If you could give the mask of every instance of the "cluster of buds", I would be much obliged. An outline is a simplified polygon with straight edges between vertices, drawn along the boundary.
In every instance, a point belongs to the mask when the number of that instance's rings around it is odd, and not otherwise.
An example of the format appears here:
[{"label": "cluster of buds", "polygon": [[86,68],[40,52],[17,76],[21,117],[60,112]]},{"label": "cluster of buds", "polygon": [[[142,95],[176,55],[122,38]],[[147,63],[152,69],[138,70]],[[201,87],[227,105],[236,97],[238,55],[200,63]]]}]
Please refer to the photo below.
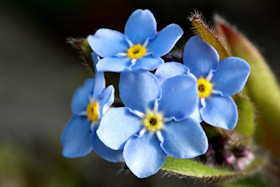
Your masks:
[{"label": "cluster of buds", "polygon": [[205,155],[200,156],[199,159],[205,163],[207,165],[212,167],[216,167],[223,166],[228,167],[237,171],[241,171],[247,168],[247,167],[255,157],[254,153],[247,147],[245,145],[239,144],[228,136],[224,135],[218,135],[220,136],[216,136],[209,139],[209,146],[207,151]]}]

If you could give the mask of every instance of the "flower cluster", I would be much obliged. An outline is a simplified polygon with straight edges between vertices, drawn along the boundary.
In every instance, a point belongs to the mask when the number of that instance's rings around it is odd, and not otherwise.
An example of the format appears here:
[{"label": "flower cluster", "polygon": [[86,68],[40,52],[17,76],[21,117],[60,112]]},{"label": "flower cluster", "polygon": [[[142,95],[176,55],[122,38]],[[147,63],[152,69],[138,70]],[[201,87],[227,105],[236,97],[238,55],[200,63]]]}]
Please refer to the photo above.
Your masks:
[{"label": "flower cluster", "polygon": [[[126,24],[124,33],[107,29],[98,29],[95,34],[88,37],[89,44],[93,51],[93,60],[95,64],[95,79],[87,79],[83,87],[79,88],[74,95],[72,105],[73,116],[66,126],[61,139],[64,148],[63,155],[67,157],[75,157],[84,156],[92,150],[105,159],[113,162],[124,161],[129,169],[139,178],[147,177],[156,173],[162,166],[167,156],[185,159],[193,158],[205,154],[208,148],[208,139],[200,123],[204,121],[213,126],[229,130],[236,126],[238,116],[236,104],[230,96],[239,92],[243,89],[250,72],[250,66],[242,59],[235,57],[229,57],[220,61],[217,51],[210,45],[197,37],[192,37],[186,44],[183,56],[183,64],[178,62],[171,62],[165,63],[161,57],[169,52],[183,33],[182,29],[177,24],[171,24],[157,33],[155,18],[149,10],[138,10],[133,12]],[[110,86],[105,89],[105,83],[103,71],[120,72],[119,91],[124,107],[113,108],[109,109],[114,99],[114,87]],[[154,69],[156,73],[151,73]]]}]

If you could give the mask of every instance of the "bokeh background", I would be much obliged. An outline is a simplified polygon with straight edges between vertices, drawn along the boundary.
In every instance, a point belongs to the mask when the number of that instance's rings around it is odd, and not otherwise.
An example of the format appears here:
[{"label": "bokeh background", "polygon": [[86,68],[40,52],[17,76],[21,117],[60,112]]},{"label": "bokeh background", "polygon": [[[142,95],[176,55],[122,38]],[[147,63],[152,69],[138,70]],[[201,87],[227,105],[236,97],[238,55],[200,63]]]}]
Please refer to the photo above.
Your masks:
[{"label": "bokeh background", "polygon": [[122,31],[129,15],[137,8],[150,9],[154,14],[157,20],[159,30],[173,22],[179,24],[185,31],[184,37],[177,43],[176,48],[182,49],[188,38],[193,35],[187,18],[195,9],[201,12],[210,24],[214,14],[219,14],[242,31],[248,38],[256,44],[269,63],[279,80],[280,70],[280,53],[279,49],[280,39],[280,1],[274,0],[229,0],[225,1],[215,0],[143,0],[139,1],[123,0],[24,0],[0,0],[0,7],[0,187],[27,187],[40,186],[44,187],[109,186],[184,186],[201,185],[198,181],[194,184],[188,179],[180,179],[175,176],[168,176],[161,172],[147,179],[139,180],[130,173],[122,169],[124,165],[108,163],[92,153],[82,158],[68,159],[61,156],[60,134],[71,115],[70,106],[71,98],[76,88],[83,84],[84,80],[92,74],[82,65],[79,55],[65,40],[69,37],[85,37],[102,27]]}]

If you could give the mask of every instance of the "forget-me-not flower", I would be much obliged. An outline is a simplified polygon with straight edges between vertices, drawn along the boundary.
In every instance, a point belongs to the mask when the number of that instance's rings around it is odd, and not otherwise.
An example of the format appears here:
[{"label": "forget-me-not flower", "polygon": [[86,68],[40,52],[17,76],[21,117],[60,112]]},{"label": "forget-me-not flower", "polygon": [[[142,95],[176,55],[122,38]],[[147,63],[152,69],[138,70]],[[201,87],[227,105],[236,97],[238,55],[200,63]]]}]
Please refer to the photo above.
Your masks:
[{"label": "forget-me-not flower", "polygon": [[97,71],[103,71],[120,72],[134,70],[134,69],[153,70],[164,62],[160,57],[168,53],[173,47],[179,38],[182,36],[183,32],[181,28],[176,24],[170,24],[157,33],[157,27],[154,15],[148,10],[144,10],[138,9],[131,14],[125,26],[124,34],[120,33],[120,32],[104,28],[97,30],[95,34],[88,37],[88,42],[91,47],[99,56],[104,57],[97,63]]},{"label": "forget-me-not flower", "polygon": [[155,74],[161,82],[162,82],[171,77],[183,74],[188,74],[189,72],[195,76],[197,81],[197,88],[200,100],[198,108],[200,116],[204,121],[210,125],[230,130],[236,126],[238,118],[238,113],[236,104],[230,96],[239,93],[243,88],[248,78],[250,71],[250,67],[246,61],[237,57],[229,57],[219,61],[219,56],[217,51],[212,46],[195,36],[190,39],[186,44],[184,51],[183,64],[173,63],[175,62],[163,64],[158,68]]},{"label": "forget-me-not flower", "polygon": [[[72,101],[72,109],[73,115],[65,127],[61,138],[61,142],[63,146],[63,156],[71,158],[84,156],[87,154],[93,149],[98,155],[107,160],[113,162],[118,162],[123,160],[122,150],[113,150],[104,145],[96,135],[96,131],[99,125],[99,122],[102,117],[114,100],[114,87],[110,86],[105,89],[105,81],[104,76],[102,72],[95,72],[95,79],[87,79],[84,83],[84,85],[77,90],[74,95]],[[95,65],[97,64],[98,58],[96,54],[92,52],[92,57]]]},{"label": "forget-me-not flower", "polygon": [[119,82],[120,96],[126,107],[114,108],[110,109],[102,118],[97,134],[103,143],[109,147],[115,150],[123,149],[123,154],[125,162],[128,167],[137,177],[142,178],[155,174],[161,167],[165,160],[167,155],[177,158],[192,158],[205,153],[208,147],[208,143],[207,138],[202,128],[198,122],[188,117],[194,110],[198,103],[198,94],[195,80],[192,76],[186,75],[181,75],[168,79],[161,86],[157,79],[152,73],[144,71],[136,71],[134,72],[125,72],[120,75],[120,84]]}]

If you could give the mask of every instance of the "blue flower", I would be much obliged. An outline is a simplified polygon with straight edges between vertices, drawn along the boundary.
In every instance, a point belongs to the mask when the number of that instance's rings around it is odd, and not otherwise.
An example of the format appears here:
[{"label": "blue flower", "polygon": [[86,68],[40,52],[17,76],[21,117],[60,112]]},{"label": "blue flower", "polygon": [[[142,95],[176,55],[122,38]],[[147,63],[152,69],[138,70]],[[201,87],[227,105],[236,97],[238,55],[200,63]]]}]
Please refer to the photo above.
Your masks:
[{"label": "blue flower", "polygon": [[[105,81],[103,73],[99,72],[95,72],[95,79],[88,79],[85,81],[83,86],[78,89],[75,93],[73,97],[72,104],[71,108],[72,108],[73,115],[65,127],[61,138],[61,142],[63,146],[63,155],[70,158],[79,157],[87,155],[92,149],[100,156],[105,159],[112,162],[118,162],[123,160],[122,150],[115,151],[105,146],[96,135],[96,131],[98,128],[100,119],[102,119],[102,117],[114,100],[114,87],[110,86],[105,89]],[[97,55],[94,53],[92,53],[93,60],[96,65],[98,59]]]},{"label": "blue flower", "polygon": [[192,158],[205,153],[208,147],[207,137],[199,123],[189,117],[198,103],[198,94],[195,79],[188,75],[181,75],[168,79],[160,86],[158,80],[152,73],[144,71],[138,71],[134,72],[125,72],[120,75],[120,84],[119,82],[120,96],[126,107],[114,108],[110,109],[102,118],[97,134],[101,141],[109,147],[115,150],[123,149],[123,155],[127,166],[137,177],[142,178],[155,174],[161,167],[165,160],[167,155],[177,158]]},{"label": "blue flower", "polygon": [[117,31],[102,28],[102,29],[97,30],[95,34],[88,37],[88,41],[93,51],[95,51],[99,56],[103,57],[97,65],[97,71],[103,71],[120,72],[134,70],[134,69],[153,70],[164,62],[160,57],[169,52],[183,33],[182,29],[178,25],[174,24],[169,25],[159,32],[157,34],[156,25],[156,21],[152,13],[148,10],[143,10],[139,9],[134,11],[127,21],[124,34]]},{"label": "blue flower", "polygon": [[237,57],[229,57],[219,61],[219,56],[216,50],[206,42],[197,37],[192,37],[186,44],[183,57],[184,65],[174,62],[160,65],[155,74],[162,83],[169,78],[178,75],[191,73],[196,77],[199,96],[200,100],[197,111],[201,118],[210,125],[222,128],[229,130],[234,128],[236,126],[238,118],[238,113],[236,104],[230,96],[239,93],[243,88],[248,78],[250,71],[250,67],[246,61]]}]

